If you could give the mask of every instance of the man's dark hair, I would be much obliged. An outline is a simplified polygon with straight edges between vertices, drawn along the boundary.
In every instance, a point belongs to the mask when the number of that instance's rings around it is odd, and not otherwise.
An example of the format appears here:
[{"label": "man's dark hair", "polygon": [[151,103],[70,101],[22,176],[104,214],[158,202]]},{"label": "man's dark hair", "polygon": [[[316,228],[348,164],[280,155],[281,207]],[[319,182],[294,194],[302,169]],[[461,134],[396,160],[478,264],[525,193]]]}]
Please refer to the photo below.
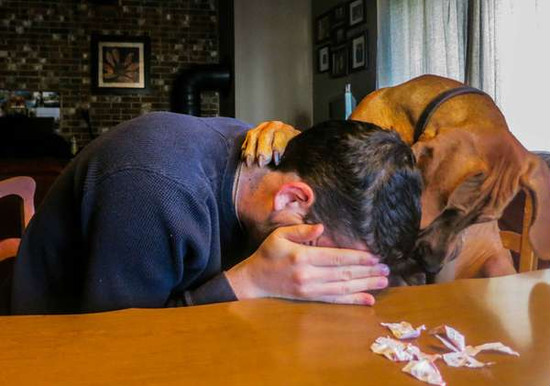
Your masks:
[{"label": "man's dark hair", "polygon": [[348,120],[335,120],[319,124],[305,131],[291,140],[276,170],[284,172],[295,172],[314,189],[316,199],[305,221],[311,223],[323,223],[328,230],[355,240],[365,241],[371,252],[379,255],[389,263],[407,256],[413,248],[419,228],[421,215],[420,197],[422,188],[421,176],[416,168],[412,151],[395,132],[382,129],[374,124]]}]

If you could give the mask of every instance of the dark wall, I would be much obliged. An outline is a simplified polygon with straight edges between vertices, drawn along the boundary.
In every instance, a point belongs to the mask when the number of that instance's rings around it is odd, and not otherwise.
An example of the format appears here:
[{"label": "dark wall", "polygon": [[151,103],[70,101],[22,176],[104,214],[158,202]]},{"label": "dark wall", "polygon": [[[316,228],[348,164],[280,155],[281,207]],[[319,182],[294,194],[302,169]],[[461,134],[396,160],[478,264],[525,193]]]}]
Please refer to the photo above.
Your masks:
[{"label": "dark wall", "polygon": [[[352,91],[358,102],[366,95],[376,89],[376,50],[377,28],[377,17],[376,0],[364,0],[366,11],[366,22],[359,25],[346,28],[347,40],[348,44],[352,37],[366,31],[368,36],[368,68],[360,71],[349,73],[347,76],[335,78],[331,77],[330,72],[320,73],[317,70],[317,50],[321,47],[331,43],[316,44],[314,35],[313,39],[314,59],[313,96],[313,104],[314,122],[317,123],[329,119],[329,106],[330,102],[336,99],[342,98],[347,83],[351,83]],[[342,4],[349,4],[349,1],[337,0],[314,0],[312,3],[312,23],[315,28],[317,18],[337,5]],[[331,45],[332,48],[341,45]]]},{"label": "dark wall", "polygon": [[[178,70],[190,63],[219,63],[218,24],[219,13],[217,0],[173,0],[167,1],[119,0],[116,6],[99,6],[97,1],[73,0],[45,1],[3,0],[1,4],[0,29],[0,89],[58,91],[61,95],[61,133],[68,138],[75,135],[81,145],[89,141],[87,129],[81,117],[80,109],[89,110],[92,126],[95,133],[102,133],[122,121],[130,119],[150,110],[170,110],[170,86]],[[151,90],[149,94],[117,95],[93,95],[90,90],[90,38],[92,33],[129,36],[149,35],[151,42]],[[218,111],[219,101],[216,93],[204,93],[202,109],[204,115],[215,115]]]}]

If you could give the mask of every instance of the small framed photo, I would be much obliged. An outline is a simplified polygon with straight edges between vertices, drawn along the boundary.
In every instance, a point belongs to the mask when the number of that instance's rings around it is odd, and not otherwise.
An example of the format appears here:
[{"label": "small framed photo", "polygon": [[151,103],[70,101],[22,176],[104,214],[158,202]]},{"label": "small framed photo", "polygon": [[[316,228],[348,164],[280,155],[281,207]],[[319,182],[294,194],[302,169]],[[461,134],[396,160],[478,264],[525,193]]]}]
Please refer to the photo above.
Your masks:
[{"label": "small framed photo", "polygon": [[94,4],[106,6],[113,6],[120,5],[119,2],[119,0],[91,0],[91,3]]},{"label": "small framed photo", "polygon": [[368,35],[366,31],[360,35],[356,36],[351,39],[350,50],[351,71],[359,71],[368,68]]},{"label": "small framed photo", "polygon": [[337,78],[335,77],[340,77],[344,76],[348,74],[348,47],[344,45],[343,47],[336,48],[332,51],[331,62],[331,76]]},{"label": "small framed photo", "polygon": [[346,29],[343,27],[335,29],[333,31],[332,29],[331,44],[334,46],[339,46],[345,43],[346,41]]},{"label": "small framed photo", "polygon": [[148,37],[133,37],[111,36],[93,35],[91,47],[91,68],[92,92],[97,93],[122,94],[139,93],[147,93],[149,89],[150,55],[150,41]]},{"label": "small framed photo", "polygon": [[60,95],[58,92],[44,91],[43,90],[40,97],[44,107],[60,107]]},{"label": "small framed photo", "polygon": [[354,26],[364,22],[366,19],[366,12],[364,4],[364,0],[353,0],[348,3],[348,26]]},{"label": "small framed photo", "polygon": [[327,45],[323,47],[322,47],[317,51],[318,71],[320,73],[326,72],[329,71],[330,67],[330,55],[329,46]]},{"label": "small framed photo", "polygon": [[346,3],[342,3],[332,8],[331,15],[331,28],[336,28],[341,26],[345,26],[347,21],[347,7]]},{"label": "small framed photo", "polygon": [[328,12],[323,14],[316,19],[315,28],[315,39],[316,43],[321,43],[326,41],[330,39],[331,33],[330,35],[331,25],[331,14],[332,13]]}]

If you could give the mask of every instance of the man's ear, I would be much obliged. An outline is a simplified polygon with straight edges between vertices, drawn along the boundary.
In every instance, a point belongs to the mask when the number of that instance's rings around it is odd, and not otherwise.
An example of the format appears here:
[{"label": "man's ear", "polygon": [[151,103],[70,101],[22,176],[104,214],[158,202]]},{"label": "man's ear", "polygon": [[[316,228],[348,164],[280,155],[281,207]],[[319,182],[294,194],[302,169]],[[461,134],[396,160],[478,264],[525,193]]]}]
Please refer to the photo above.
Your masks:
[{"label": "man's ear", "polygon": [[307,213],[309,209],[315,200],[315,196],[313,191],[309,185],[303,182],[298,181],[294,181],[282,185],[275,194],[274,199],[274,206],[273,204],[274,211],[280,211],[286,209],[297,211],[303,214]]}]

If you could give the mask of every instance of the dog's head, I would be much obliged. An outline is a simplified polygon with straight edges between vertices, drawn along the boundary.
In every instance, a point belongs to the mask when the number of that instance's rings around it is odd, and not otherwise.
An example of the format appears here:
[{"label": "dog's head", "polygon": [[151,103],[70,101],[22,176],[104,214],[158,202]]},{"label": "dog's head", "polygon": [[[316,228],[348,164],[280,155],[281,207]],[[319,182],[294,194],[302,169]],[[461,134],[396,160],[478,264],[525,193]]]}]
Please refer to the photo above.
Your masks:
[{"label": "dog's head", "polygon": [[425,188],[422,199],[423,211],[421,229],[412,257],[429,273],[437,273],[443,265],[457,255],[461,246],[457,237],[464,229],[473,224],[496,220],[500,218],[505,208],[521,189],[527,190],[534,199],[534,215],[530,231],[530,240],[537,255],[543,259],[550,259],[550,173],[545,163],[538,157],[529,153],[508,131],[498,132],[498,138],[492,138],[484,142],[477,136],[469,132],[453,130],[425,142],[418,142],[413,147],[419,166],[423,173]]}]

